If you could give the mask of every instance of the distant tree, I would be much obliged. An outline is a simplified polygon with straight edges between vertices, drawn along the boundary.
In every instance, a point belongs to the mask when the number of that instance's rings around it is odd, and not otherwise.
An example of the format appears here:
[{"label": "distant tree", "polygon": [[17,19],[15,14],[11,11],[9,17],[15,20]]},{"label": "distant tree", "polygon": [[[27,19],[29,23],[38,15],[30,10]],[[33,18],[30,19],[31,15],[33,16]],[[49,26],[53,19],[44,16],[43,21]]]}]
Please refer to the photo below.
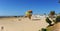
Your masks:
[{"label": "distant tree", "polygon": [[18,17],[16,16],[15,16],[13,17]]},{"label": "distant tree", "polygon": [[46,13],[43,14],[46,15]]}]

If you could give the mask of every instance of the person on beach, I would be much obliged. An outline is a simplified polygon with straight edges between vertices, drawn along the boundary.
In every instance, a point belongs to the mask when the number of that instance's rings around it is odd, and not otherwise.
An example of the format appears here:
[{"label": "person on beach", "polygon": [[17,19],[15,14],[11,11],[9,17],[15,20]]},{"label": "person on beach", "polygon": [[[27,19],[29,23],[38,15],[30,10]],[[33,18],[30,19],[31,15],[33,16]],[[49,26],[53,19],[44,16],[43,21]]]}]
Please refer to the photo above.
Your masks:
[{"label": "person on beach", "polygon": [[55,24],[53,26],[47,27],[47,31],[60,31],[60,15],[58,16],[57,16],[55,20],[56,20]]},{"label": "person on beach", "polygon": [[26,13],[26,18],[27,16],[30,20],[32,15],[32,10],[28,10]]},{"label": "person on beach", "polygon": [[55,15],[55,11],[51,11],[49,15],[46,19],[46,22],[50,25],[48,26],[52,26],[55,22],[56,16]]}]

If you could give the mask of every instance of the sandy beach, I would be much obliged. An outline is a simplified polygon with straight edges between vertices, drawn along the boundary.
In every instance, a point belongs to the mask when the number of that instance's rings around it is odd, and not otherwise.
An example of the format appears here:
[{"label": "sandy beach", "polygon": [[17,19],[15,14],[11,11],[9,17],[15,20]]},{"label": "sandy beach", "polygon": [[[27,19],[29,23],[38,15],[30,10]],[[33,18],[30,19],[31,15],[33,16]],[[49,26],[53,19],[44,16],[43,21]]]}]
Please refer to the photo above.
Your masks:
[{"label": "sandy beach", "polygon": [[[27,18],[22,18],[24,17],[20,18],[22,17],[17,18],[13,17],[5,18],[0,18],[0,27],[3,26],[4,27],[3,31],[37,31],[41,29],[42,28],[46,28],[48,24],[46,23],[45,18],[44,16],[39,19],[40,20],[36,19],[36,21],[32,16],[32,19],[31,20]],[[0,29],[1,31],[1,27]]]}]

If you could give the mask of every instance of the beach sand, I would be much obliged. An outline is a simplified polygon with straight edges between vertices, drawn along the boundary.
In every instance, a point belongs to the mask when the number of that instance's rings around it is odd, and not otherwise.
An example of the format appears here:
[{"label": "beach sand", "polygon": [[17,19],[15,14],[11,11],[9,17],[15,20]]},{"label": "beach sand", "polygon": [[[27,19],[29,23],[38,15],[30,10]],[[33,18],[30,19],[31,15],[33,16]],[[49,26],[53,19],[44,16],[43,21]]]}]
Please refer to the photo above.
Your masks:
[{"label": "beach sand", "polygon": [[[46,28],[48,25],[45,20],[45,17],[41,17],[38,21],[36,18],[36,20],[32,18],[31,20],[27,18],[21,17],[23,18],[19,17],[19,18],[12,17],[10,18],[0,18],[0,27],[3,26],[4,27],[3,31],[37,31],[41,29],[42,28]],[[1,31],[1,27],[0,29]]]}]

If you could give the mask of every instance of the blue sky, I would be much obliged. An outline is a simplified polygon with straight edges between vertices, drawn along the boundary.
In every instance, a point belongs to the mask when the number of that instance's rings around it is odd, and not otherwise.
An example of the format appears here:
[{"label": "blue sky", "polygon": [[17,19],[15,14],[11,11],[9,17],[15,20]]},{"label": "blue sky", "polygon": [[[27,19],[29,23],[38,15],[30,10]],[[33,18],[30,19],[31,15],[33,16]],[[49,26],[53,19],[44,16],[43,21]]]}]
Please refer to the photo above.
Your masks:
[{"label": "blue sky", "polygon": [[0,0],[0,16],[15,16],[24,15],[24,13],[28,10],[32,10],[33,12],[33,14],[45,14],[43,13],[49,14],[49,12],[53,10],[54,11],[57,13],[59,13],[60,11],[60,3],[59,5],[58,0]]}]

